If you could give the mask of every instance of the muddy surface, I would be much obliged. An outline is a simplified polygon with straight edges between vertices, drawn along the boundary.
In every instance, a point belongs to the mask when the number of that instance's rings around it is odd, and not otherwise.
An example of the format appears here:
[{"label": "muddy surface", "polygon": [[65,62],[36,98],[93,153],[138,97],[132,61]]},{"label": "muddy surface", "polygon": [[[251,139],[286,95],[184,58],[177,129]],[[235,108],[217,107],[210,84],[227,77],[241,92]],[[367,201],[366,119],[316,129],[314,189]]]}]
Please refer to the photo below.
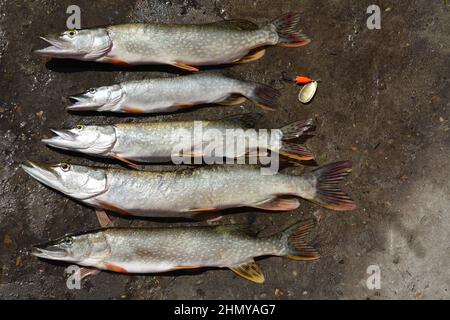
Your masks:
[{"label": "muddy surface", "polygon": [[[249,103],[239,107],[205,108],[180,114],[152,117],[115,117],[99,115],[82,116],[65,112],[67,96],[92,87],[127,80],[177,75],[176,69],[156,66],[129,70],[102,65],[55,61],[48,63],[31,52],[44,45],[38,36],[65,29],[66,8],[75,1],[20,1],[0,0],[0,240],[0,299],[50,298],[73,299],[224,299],[364,299],[397,298],[415,299],[448,298],[450,288],[449,267],[450,191],[448,176],[450,170],[449,51],[450,9],[445,1],[376,1],[382,10],[382,30],[368,30],[366,9],[374,1],[202,1],[198,0],[136,1],[76,1],[82,10],[82,27],[88,27],[133,21],[192,22],[208,22],[229,18],[246,18],[261,25],[289,10],[300,10],[303,29],[314,41],[305,48],[269,48],[265,57],[255,63],[233,66],[227,70],[243,78],[273,85],[282,91],[281,107],[276,112],[266,113]],[[262,128],[276,128],[293,120],[314,117],[317,122],[317,134],[305,143],[316,153],[319,164],[344,159],[353,160],[354,170],[344,188],[352,194],[359,206],[354,212],[332,212],[304,202],[296,212],[277,214],[238,214],[226,216],[222,223],[254,220],[276,231],[298,220],[313,216],[319,218],[315,240],[323,255],[320,261],[308,263],[275,258],[261,259],[259,263],[266,276],[266,283],[260,286],[238,278],[229,270],[206,270],[155,275],[121,275],[104,272],[83,282],[81,290],[67,290],[64,272],[65,265],[42,261],[29,255],[30,246],[65,234],[99,227],[93,211],[33,181],[19,167],[27,159],[56,162],[63,161],[93,165],[101,162],[48,149],[39,140],[50,135],[49,128],[71,127],[76,124],[158,121],[170,119],[215,119],[239,113],[252,113]],[[298,87],[287,81],[298,73],[322,79],[315,99],[308,105],[301,105],[297,100]],[[367,268],[375,264],[381,271],[381,290],[369,290],[366,284]],[[120,226],[162,225],[153,221],[118,219]]]}]

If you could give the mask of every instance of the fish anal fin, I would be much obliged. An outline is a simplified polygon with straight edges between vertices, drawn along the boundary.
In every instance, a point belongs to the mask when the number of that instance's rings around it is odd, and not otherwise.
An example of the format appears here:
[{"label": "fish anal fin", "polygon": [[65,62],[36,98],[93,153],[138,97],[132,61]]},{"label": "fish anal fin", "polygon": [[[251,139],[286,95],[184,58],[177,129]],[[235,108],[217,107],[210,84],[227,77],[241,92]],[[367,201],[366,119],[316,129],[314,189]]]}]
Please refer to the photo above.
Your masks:
[{"label": "fish anal fin", "polygon": [[110,263],[106,263],[105,266],[105,268],[109,271],[120,273],[127,273],[129,272],[125,269],[115,264]]},{"label": "fish anal fin", "polygon": [[298,199],[293,197],[291,198],[277,198],[279,197],[272,199],[252,205],[251,207],[254,207],[260,209],[272,211],[287,211],[294,210],[298,208],[300,204]]},{"label": "fish anal fin", "polygon": [[178,68],[192,72],[198,72],[199,70],[199,69],[193,66],[188,65],[180,62],[176,62],[172,65]]},{"label": "fish anal fin", "polygon": [[173,269],[177,270],[181,270],[196,269],[201,268],[201,265],[188,265],[184,266],[177,266]]},{"label": "fish anal fin", "polygon": [[192,108],[194,105],[191,103],[176,103],[175,106],[180,109],[185,109]]},{"label": "fish anal fin", "polygon": [[290,255],[285,257],[291,260],[300,261],[314,261],[320,259],[320,256],[308,257],[298,256]]},{"label": "fish anal fin", "polygon": [[245,102],[246,100],[247,99],[239,94],[231,94],[230,96],[223,101],[219,102],[218,104],[225,106],[233,106],[241,104]]},{"label": "fish anal fin", "polygon": [[251,281],[259,284],[264,283],[265,279],[265,278],[262,272],[259,267],[255,262],[256,261],[252,260],[251,261],[240,264],[235,266],[229,267],[233,272],[239,276]]},{"label": "fish anal fin", "polygon": [[112,152],[111,155],[111,156],[120,161],[126,164],[134,169],[139,170],[140,170],[139,166],[135,163],[131,161],[126,158],[121,156],[116,153]]},{"label": "fish anal fin", "polygon": [[257,60],[261,58],[265,55],[265,48],[256,48],[258,49],[251,50],[247,55],[243,57],[239,60],[235,62],[236,64],[240,64],[252,62]]},{"label": "fish anal fin", "polygon": [[264,110],[269,111],[275,111],[275,109],[266,105],[256,102],[254,102],[257,106]]}]

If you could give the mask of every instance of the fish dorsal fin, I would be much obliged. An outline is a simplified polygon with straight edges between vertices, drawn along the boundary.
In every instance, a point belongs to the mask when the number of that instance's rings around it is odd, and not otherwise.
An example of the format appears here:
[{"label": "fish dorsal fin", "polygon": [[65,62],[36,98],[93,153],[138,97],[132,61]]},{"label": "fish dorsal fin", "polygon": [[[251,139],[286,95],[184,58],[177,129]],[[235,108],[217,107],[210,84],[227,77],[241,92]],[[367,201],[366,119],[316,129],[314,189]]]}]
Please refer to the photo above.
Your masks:
[{"label": "fish dorsal fin", "polygon": [[225,28],[243,31],[248,30],[258,30],[259,26],[254,23],[247,20],[241,19],[236,19],[232,20],[224,20],[211,23],[217,26],[223,27]]},{"label": "fish dorsal fin", "polygon": [[253,225],[249,224],[236,224],[234,225],[225,225],[217,226],[216,228],[216,232],[220,233],[233,234],[240,234],[255,237],[265,228],[262,226]]},{"label": "fish dorsal fin", "polygon": [[256,283],[264,283],[265,279],[265,278],[261,270],[254,260],[252,258],[252,260],[230,267],[229,268],[236,274],[246,279]]}]

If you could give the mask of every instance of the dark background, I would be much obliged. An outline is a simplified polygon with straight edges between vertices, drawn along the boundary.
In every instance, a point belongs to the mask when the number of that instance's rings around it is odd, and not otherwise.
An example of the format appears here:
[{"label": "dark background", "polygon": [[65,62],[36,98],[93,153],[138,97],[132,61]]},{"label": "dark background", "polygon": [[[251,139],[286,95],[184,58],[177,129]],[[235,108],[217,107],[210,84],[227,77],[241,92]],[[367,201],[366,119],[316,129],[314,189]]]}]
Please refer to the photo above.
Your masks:
[{"label": "dark background", "polygon": [[[447,298],[450,281],[448,276],[450,219],[449,156],[449,83],[450,31],[449,6],[445,1],[351,1],[347,0],[259,1],[202,1],[198,0],[134,1],[23,1],[1,0],[0,5],[0,234],[0,298],[15,299],[37,298],[176,299],[334,299],[399,298],[414,299]],[[271,258],[258,261],[267,278],[265,284],[257,285],[238,278],[230,270],[213,270],[157,275],[121,275],[104,272],[83,282],[81,290],[68,290],[65,284],[64,265],[39,260],[29,255],[30,246],[65,234],[99,227],[93,211],[39,184],[24,173],[18,166],[27,159],[57,162],[62,160],[85,164],[97,164],[91,160],[54,151],[41,144],[39,140],[50,135],[49,128],[71,127],[79,123],[85,124],[177,119],[214,119],[246,112],[254,114],[260,128],[277,128],[291,121],[311,117],[317,119],[317,135],[306,143],[316,154],[319,164],[345,159],[354,161],[354,170],[345,187],[360,206],[353,212],[331,212],[305,202],[295,213],[257,214],[256,222],[268,225],[275,232],[296,221],[313,215],[319,219],[316,241],[324,257],[318,262],[307,263]],[[282,91],[281,106],[276,112],[264,113],[249,102],[241,107],[214,107],[165,116],[136,118],[74,115],[66,112],[67,96],[94,86],[106,85],[126,80],[176,75],[178,70],[164,67],[137,68],[127,71],[104,65],[72,62],[53,62],[48,64],[40,57],[32,54],[32,50],[45,46],[38,36],[65,30],[66,8],[72,3],[82,8],[82,27],[131,22],[157,21],[182,23],[210,22],[227,18],[245,18],[261,25],[288,11],[300,11],[302,30],[314,40],[305,48],[269,48],[264,58],[254,63],[232,67],[230,71],[243,78],[273,85]],[[305,106],[297,101],[298,87],[286,81],[298,74],[306,74],[322,80],[313,103]],[[371,3],[382,7],[382,30],[368,30],[366,9]],[[381,290],[368,290],[366,268],[377,264],[381,270]],[[162,225],[149,221],[119,219],[119,225]],[[224,217],[224,223],[247,221],[245,214]]]}]

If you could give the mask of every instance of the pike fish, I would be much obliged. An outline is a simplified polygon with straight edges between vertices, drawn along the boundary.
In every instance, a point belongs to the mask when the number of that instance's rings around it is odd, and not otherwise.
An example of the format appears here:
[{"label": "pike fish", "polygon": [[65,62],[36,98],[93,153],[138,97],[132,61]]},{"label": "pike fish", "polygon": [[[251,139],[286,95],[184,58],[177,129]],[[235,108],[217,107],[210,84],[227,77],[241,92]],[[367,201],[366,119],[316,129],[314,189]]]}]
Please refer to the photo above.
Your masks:
[{"label": "pike fish", "polygon": [[293,210],[299,207],[299,198],[306,199],[330,209],[341,211],[351,210],[355,208],[354,202],[338,188],[337,184],[351,171],[351,162],[343,161],[324,166],[300,176],[284,174],[263,175],[259,166],[209,166],[171,171],[140,171],[82,166],[63,163],[54,165],[29,163],[21,166],[27,173],[40,182],[69,196],[97,209],[117,212],[122,214],[149,217],[172,217],[201,218],[201,214],[237,207],[250,207],[272,211],[284,211]]},{"label": "pike fish", "polygon": [[263,56],[267,46],[297,47],[306,45],[310,42],[309,38],[295,30],[300,18],[298,13],[288,13],[261,28],[251,22],[244,20],[227,20],[204,24],[192,24],[186,25],[176,24],[147,23],[115,25],[106,27],[78,30],[69,30],[62,33],[49,35],[40,38],[50,44],[47,48],[36,50],[36,54],[56,58],[63,58],[110,63],[122,65],[165,64],[174,66],[189,71],[198,71],[198,66],[236,63],[244,63],[256,60]]},{"label": "pike fish", "polygon": [[[85,154],[118,159],[134,167],[136,162],[167,162],[172,161],[174,157],[189,157],[189,159],[197,157],[214,159],[233,158],[256,154],[263,148],[271,150],[289,158],[302,161],[314,159],[314,155],[307,148],[287,141],[299,137],[312,128],[312,119],[295,122],[276,130],[272,130],[266,139],[257,136],[256,131],[248,132],[243,121],[230,119],[231,120],[197,122],[193,121],[180,121],[145,123],[138,123],[92,126],[79,125],[74,128],[66,130],[51,130],[56,136],[41,140],[48,145],[61,149],[80,152]],[[236,150],[235,145],[236,141],[241,142],[244,147],[240,150]],[[201,130],[196,126],[201,125]]]},{"label": "pike fish", "polygon": [[213,72],[176,77],[153,79],[126,82],[109,86],[104,86],[97,88],[92,88],[80,94],[68,97],[73,104],[66,108],[71,111],[92,111],[140,114],[145,113],[164,113],[189,108],[201,104],[217,104],[225,106],[231,106],[241,104],[248,98],[262,108],[268,110],[274,110],[277,106],[277,102],[280,95],[279,91],[269,86],[263,84],[235,79]]},{"label": "pike fish", "polygon": [[182,227],[170,228],[107,228],[85,233],[67,236],[55,241],[33,247],[32,255],[46,259],[74,263],[89,268],[81,271],[80,275],[93,273],[88,269],[92,268],[122,273],[158,273],[183,269],[194,269],[204,267],[210,267],[229,268],[238,275],[244,278],[257,283],[263,283],[265,278],[254,258],[260,256],[276,256],[287,257],[294,260],[310,261],[320,259],[317,251],[307,243],[306,238],[314,226],[314,220],[308,220],[293,225],[282,232],[269,236],[264,237],[258,236],[259,227],[250,225],[229,225],[186,228]]}]

